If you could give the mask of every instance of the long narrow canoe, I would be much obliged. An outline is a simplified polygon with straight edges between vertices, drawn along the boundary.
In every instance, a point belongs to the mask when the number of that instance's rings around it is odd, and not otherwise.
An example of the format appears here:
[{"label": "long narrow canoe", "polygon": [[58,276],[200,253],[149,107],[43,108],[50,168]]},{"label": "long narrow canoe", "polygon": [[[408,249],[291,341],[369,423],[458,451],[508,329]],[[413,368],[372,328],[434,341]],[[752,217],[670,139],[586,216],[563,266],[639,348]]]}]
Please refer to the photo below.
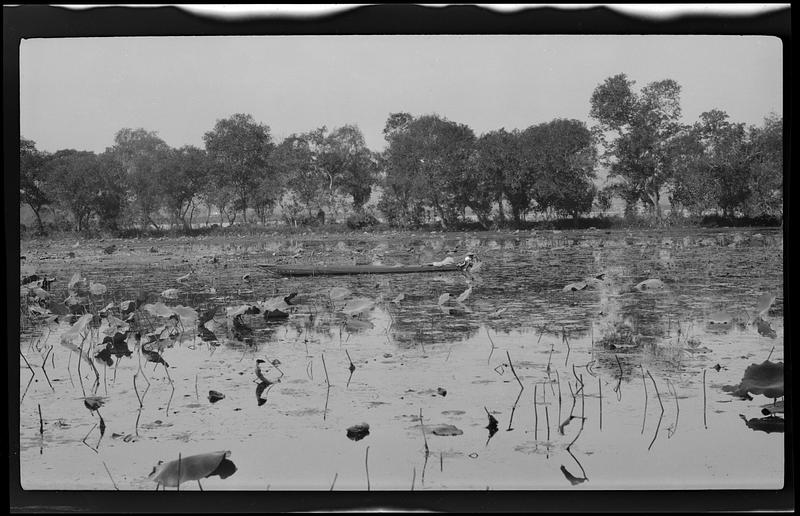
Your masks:
[{"label": "long narrow canoe", "polygon": [[397,265],[393,266],[383,265],[305,265],[299,264],[295,265],[281,264],[259,264],[256,266],[268,272],[284,276],[342,275],[365,274],[387,274],[410,273],[443,272],[452,272],[461,270],[457,264],[435,266],[431,264],[417,265]]}]

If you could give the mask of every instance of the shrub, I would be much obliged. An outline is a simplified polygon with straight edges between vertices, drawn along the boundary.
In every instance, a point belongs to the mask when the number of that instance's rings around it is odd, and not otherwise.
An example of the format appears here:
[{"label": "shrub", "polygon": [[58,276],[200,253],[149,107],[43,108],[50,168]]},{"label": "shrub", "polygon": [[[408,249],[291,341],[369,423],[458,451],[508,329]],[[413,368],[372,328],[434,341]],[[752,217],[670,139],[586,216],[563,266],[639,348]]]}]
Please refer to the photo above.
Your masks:
[{"label": "shrub", "polygon": [[376,226],[381,222],[370,213],[362,212],[364,213],[357,213],[349,216],[345,222],[347,227],[352,230],[358,230],[366,228],[371,228]]}]

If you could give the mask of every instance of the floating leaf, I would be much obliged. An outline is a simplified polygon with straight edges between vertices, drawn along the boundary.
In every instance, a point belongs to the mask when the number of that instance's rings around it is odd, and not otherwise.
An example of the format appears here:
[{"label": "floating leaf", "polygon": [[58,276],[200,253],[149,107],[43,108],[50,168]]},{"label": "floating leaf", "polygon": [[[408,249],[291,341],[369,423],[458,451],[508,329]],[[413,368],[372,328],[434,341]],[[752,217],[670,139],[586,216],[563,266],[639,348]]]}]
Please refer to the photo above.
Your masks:
[{"label": "floating leaf", "polygon": [[89,324],[94,316],[91,314],[85,314],[78,319],[71,327],[63,333],[60,339],[61,344],[77,352],[80,348],[74,344],[75,340],[84,338],[80,335],[85,332]]},{"label": "floating leaf", "polygon": [[760,418],[747,419],[745,416],[740,414],[740,418],[744,420],[748,428],[758,431],[762,431],[768,433],[774,433],[772,432],[783,433],[785,430],[785,423],[784,418],[772,415]]},{"label": "floating leaf", "polygon": [[97,396],[86,396],[84,399],[84,405],[92,412],[96,411],[103,406],[105,402],[104,398]]},{"label": "floating leaf", "polygon": [[355,441],[361,440],[369,434],[370,425],[366,423],[361,423],[347,428],[347,437],[352,440]]},{"label": "floating leaf", "polygon": [[160,317],[168,318],[174,314],[173,310],[162,302],[158,302],[151,304],[146,304],[142,306],[142,309],[146,311],[155,316]]},{"label": "floating leaf", "polygon": [[566,285],[564,288],[563,286],[562,292],[579,291],[586,289],[587,285],[587,283],[581,282],[577,282]]},{"label": "floating leaf", "polygon": [[214,306],[202,313],[198,318],[198,325],[203,325],[209,321],[212,320],[215,315],[217,308],[218,307]]},{"label": "floating leaf", "polygon": [[400,293],[396,298],[391,301],[394,303],[399,303],[405,299],[405,295],[404,293]]},{"label": "floating leaf", "polygon": [[137,307],[136,301],[132,300],[127,300],[120,303],[120,308],[123,315],[134,312]]},{"label": "floating leaf", "polygon": [[647,279],[637,284],[634,288],[637,290],[642,291],[649,290],[660,289],[664,288],[664,284],[661,280],[657,279]]},{"label": "floating leaf", "polygon": [[507,307],[503,307],[493,312],[488,315],[489,318],[499,318],[503,313],[507,311]]},{"label": "floating leaf", "polygon": [[242,305],[235,307],[228,307],[226,310],[226,314],[228,318],[235,318],[241,315],[251,315],[258,314],[262,311],[258,306],[254,305]]},{"label": "floating leaf", "polygon": [[447,424],[440,424],[435,426],[430,429],[430,433],[439,436],[455,436],[462,435],[464,432],[453,425]]},{"label": "floating leaf", "polygon": [[190,272],[176,279],[177,282],[183,284],[187,282],[192,277],[193,273],[191,270]]},{"label": "floating leaf", "polygon": [[169,365],[157,351],[148,350],[143,347],[142,352],[146,357],[147,361],[152,363],[161,364],[165,367],[169,367]]},{"label": "floating leaf", "polygon": [[441,295],[440,295],[438,299],[438,305],[442,305],[448,301],[449,301],[450,297],[451,297],[449,293],[445,293]]},{"label": "floating leaf", "polygon": [[778,336],[776,332],[771,326],[770,323],[760,318],[756,320],[757,330],[760,335],[774,339]]},{"label": "floating leaf", "polygon": [[64,301],[64,305],[71,307],[86,305],[89,303],[88,297],[78,296],[74,294],[69,295]]},{"label": "floating leaf", "polygon": [[[498,428],[498,420],[485,408],[488,418],[489,418],[489,422],[486,428],[489,430],[489,439],[491,439],[496,432],[497,434]],[[488,445],[488,439],[487,442]]]},{"label": "floating leaf", "polygon": [[215,403],[225,398],[225,395],[219,392],[214,390],[210,390],[208,396],[208,398],[211,403]]},{"label": "floating leaf", "polygon": [[147,477],[165,487],[177,487],[180,483],[198,480],[212,476],[219,476],[224,479],[232,475],[236,470],[235,466],[229,459],[231,451],[221,451],[180,458],[180,465],[178,459],[166,463],[160,462]]},{"label": "floating leaf", "polygon": [[270,310],[264,312],[263,316],[266,321],[278,321],[287,319],[289,316],[289,314],[278,309]]},{"label": "floating leaf", "polygon": [[197,311],[192,308],[183,306],[182,305],[178,305],[171,308],[173,313],[179,317],[182,325],[185,327],[191,327],[195,325],[198,319],[198,315]]},{"label": "floating leaf", "polygon": [[765,293],[758,297],[756,311],[759,316],[763,316],[770,308],[774,302],[777,297],[773,294],[769,293]]},{"label": "floating leaf", "polygon": [[342,309],[342,312],[348,315],[353,316],[357,315],[370,310],[374,307],[376,301],[366,298],[356,298],[347,302]]},{"label": "floating leaf", "polygon": [[461,303],[468,299],[472,292],[472,287],[470,286],[462,293],[457,297],[457,302]]},{"label": "floating leaf", "polygon": [[455,261],[453,257],[448,256],[444,259],[442,261],[438,261],[432,262],[432,265],[438,267],[446,265],[450,265],[455,263]]},{"label": "floating leaf", "polygon": [[88,293],[89,286],[85,279],[82,278],[80,273],[76,272],[72,277],[68,283],[67,288],[69,292],[77,294],[84,295]]},{"label": "floating leaf", "polygon": [[50,296],[50,294],[39,286],[34,287],[29,290],[31,294],[40,299],[48,299]]},{"label": "floating leaf", "polygon": [[345,327],[350,331],[356,331],[375,328],[371,322],[355,318],[350,318],[345,321]]},{"label": "floating leaf", "polygon": [[261,307],[264,312],[275,310],[282,310],[284,311],[289,309],[291,305],[286,301],[287,297],[278,296],[259,303],[258,302],[258,306]]},{"label": "floating leaf", "polygon": [[437,394],[438,394],[444,397],[445,396],[447,395],[447,390],[443,388],[439,387],[437,389]]},{"label": "floating leaf", "polygon": [[92,282],[90,284],[89,290],[92,295],[102,295],[107,292],[107,288],[104,284]]},{"label": "floating leaf", "polygon": [[577,477],[573,475],[566,469],[564,465],[561,465],[560,468],[561,471],[567,479],[573,485],[578,485],[588,480],[587,478],[583,478]]},{"label": "floating leaf", "polygon": [[177,299],[179,295],[179,290],[174,288],[164,290],[161,294],[161,296],[166,299]]},{"label": "floating leaf", "polygon": [[349,289],[342,287],[333,287],[330,291],[329,296],[331,300],[340,300],[345,298],[352,293]]},{"label": "floating leaf", "polygon": [[750,398],[749,394],[762,394],[770,398],[777,398],[784,395],[784,366],[783,362],[774,363],[767,360],[760,364],[751,364],[745,371],[744,376],[740,384],[736,386],[730,385],[722,387],[724,391],[743,398]]}]

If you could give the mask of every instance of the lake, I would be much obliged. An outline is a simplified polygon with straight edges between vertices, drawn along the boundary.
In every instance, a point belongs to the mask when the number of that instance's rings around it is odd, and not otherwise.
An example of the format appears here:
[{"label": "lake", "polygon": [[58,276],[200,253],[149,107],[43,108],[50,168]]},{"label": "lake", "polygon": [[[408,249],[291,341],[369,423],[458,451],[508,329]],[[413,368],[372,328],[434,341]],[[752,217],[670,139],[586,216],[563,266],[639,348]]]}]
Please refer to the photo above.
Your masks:
[{"label": "lake", "polygon": [[[784,477],[784,431],[758,424],[775,400],[759,393],[743,400],[722,389],[739,383],[749,365],[784,361],[783,240],[781,229],[724,229],[525,231],[510,233],[406,233],[364,234],[21,242],[23,271],[55,279],[49,295],[63,301],[74,274],[105,287],[88,296],[87,309],[116,316],[96,319],[73,342],[78,352],[61,343],[72,328],[64,315],[26,320],[20,336],[20,453],[22,486],[26,489],[153,490],[158,483],[148,476],[159,462],[227,450],[236,471],[181,483],[180,490],[452,490],[781,489]],[[257,263],[420,263],[462,257],[474,251],[483,263],[473,272],[280,278],[256,269]],[[141,301],[124,333],[132,354],[95,360],[110,323],[131,316],[120,306],[138,297]],[[194,318],[215,308],[204,327],[216,337],[202,339]],[[289,316],[277,318],[264,319],[264,312],[275,308]],[[368,423],[368,435],[359,429],[348,436],[348,428]],[[91,363],[78,355],[89,350]]]}]

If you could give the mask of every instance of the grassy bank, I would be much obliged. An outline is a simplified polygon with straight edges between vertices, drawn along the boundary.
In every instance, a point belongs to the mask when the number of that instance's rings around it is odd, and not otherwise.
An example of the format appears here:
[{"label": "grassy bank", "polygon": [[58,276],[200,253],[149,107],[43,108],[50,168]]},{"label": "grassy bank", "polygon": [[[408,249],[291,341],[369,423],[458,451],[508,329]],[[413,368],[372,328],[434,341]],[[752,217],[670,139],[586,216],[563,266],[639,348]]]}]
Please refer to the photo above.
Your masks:
[{"label": "grassy bank", "polygon": [[401,230],[430,231],[544,230],[597,229],[611,230],[630,229],[653,229],[669,227],[677,228],[684,227],[711,228],[720,227],[782,227],[781,217],[766,216],[754,217],[725,217],[714,215],[700,218],[670,217],[659,220],[653,217],[623,217],[619,216],[545,220],[539,221],[524,221],[518,224],[507,222],[486,228],[475,222],[463,223],[453,227],[443,228],[437,224],[422,225],[417,227],[401,228],[378,222],[372,224],[355,226],[347,223],[320,224],[293,226],[285,225],[237,224],[230,226],[213,225],[193,228],[188,231],[182,228],[174,228],[159,230],[151,228],[142,229],[134,228],[115,231],[89,230],[80,233],[50,229],[43,235],[38,234],[35,227],[22,226],[20,232],[20,240],[45,237],[54,238],[151,238],[185,236],[189,237],[210,236],[300,235],[309,233],[322,234],[372,233],[389,232]]}]

